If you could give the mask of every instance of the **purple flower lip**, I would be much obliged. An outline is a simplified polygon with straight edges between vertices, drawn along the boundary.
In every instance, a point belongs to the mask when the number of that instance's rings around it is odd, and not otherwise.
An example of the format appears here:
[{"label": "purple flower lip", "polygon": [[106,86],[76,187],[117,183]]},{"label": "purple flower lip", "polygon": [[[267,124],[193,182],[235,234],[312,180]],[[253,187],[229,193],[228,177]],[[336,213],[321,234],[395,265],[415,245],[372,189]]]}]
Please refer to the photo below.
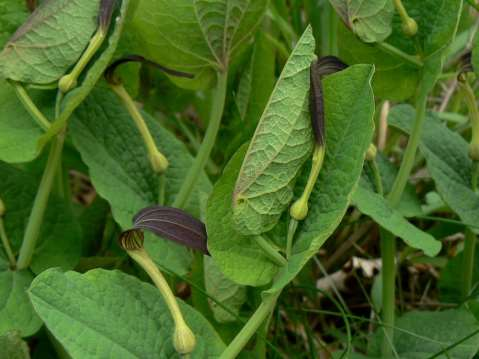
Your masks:
[{"label": "purple flower lip", "polygon": [[326,56],[312,62],[310,68],[310,102],[309,100],[311,118],[311,122],[316,143],[320,146],[324,146],[325,132],[325,125],[324,102],[322,85],[321,81],[322,77],[329,75],[347,68],[347,65],[342,62],[339,58],[332,56]]},{"label": "purple flower lip", "polygon": [[175,70],[164,66],[147,59],[142,56],[133,54],[131,55],[127,55],[115,61],[106,69],[105,73],[105,77],[108,82],[112,84],[119,84],[119,79],[115,75],[115,70],[120,66],[127,63],[134,62],[139,62],[153,67],[162,71],[163,72],[173,76],[191,79],[195,77],[193,74]]},{"label": "purple flower lip", "polygon": [[133,228],[127,231],[123,232],[120,238],[120,244],[125,250],[129,247],[133,249],[141,242],[141,247],[143,236],[136,235],[143,230],[147,230],[163,238],[167,239],[209,255],[207,247],[207,236],[205,224],[184,211],[176,208],[161,206],[151,206],[141,210],[133,217]]}]

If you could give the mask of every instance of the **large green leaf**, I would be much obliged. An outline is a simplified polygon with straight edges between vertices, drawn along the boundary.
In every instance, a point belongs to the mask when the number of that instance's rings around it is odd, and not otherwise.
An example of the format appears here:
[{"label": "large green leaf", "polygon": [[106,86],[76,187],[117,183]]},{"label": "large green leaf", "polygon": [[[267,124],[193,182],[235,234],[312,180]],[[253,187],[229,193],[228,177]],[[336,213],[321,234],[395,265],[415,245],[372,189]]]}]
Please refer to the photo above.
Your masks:
[{"label": "large green leaf", "polygon": [[0,336],[0,347],[2,350],[2,354],[6,356],[3,358],[10,359],[30,359],[29,348],[26,342],[22,340],[18,332],[9,332],[5,334]]},{"label": "large green leaf", "polygon": [[390,35],[392,31],[392,19],[394,12],[393,2],[389,0],[330,0],[332,5],[344,21],[363,42],[377,42],[382,41]]},{"label": "large green leaf", "polygon": [[[37,274],[48,268],[56,266],[66,269],[72,269],[79,262],[82,247],[81,240],[81,229],[72,212],[70,206],[53,193],[49,198],[48,206],[42,224],[40,235],[34,253],[30,269]],[[29,218],[38,187],[39,179],[35,173],[20,170],[4,163],[0,162],[0,175],[2,179],[0,183],[0,195],[6,207],[6,213],[4,219],[6,232],[14,250],[19,249],[22,242],[25,228]]]},{"label": "large green leaf", "polygon": [[[437,53],[445,49],[455,36],[462,8],[462,0],[425,0],[421,1],[409,0],[404,0],[403,3],[410,16],[414,18],[418,24],[418,33],[414,38],[408,38],[402,33],[401,22],[397,13],[393,20],[393,33],[384,41],[411,55],[418,55],[424,60],[430,57],[437,56]],[[407,63],[401,58],[390,54],[378,47],[365,44],[355,37],[353,33],[344,26],[341,26],[338,35],[339,52],[342,59],[349,63],[375,63],[377,70],[374,81],[374,91],[380,97],[395,100],[403,100],[413,95],[416,90],[416,85],[421,75],[419,69]]]},{"label": "large green leaf", "polygon": [[[114,217],[123,229],[131,228],[133,216],[142,208],[158,203],[159,189],[158,177],[152,170],[147,151],[141,136],[132,119],[115,94],[106,87],[98,87],[78,109],[71,124],[71,131],[74,143],[89,168],[92,181],[98,193],[110,203]],[[144,112],[145,119],[158,147],[169,159],[170,165],[166,173],[166,204],[172,203],[193,160],[186,147],[156,120]],[[171,242],[165,242],[147,237],[147,247],[159,255],[154,257],[160,264],[180,274],[185,274],[190,260],[190,254],[186,249]],[[202,172],[195,191],[185,209],[194,216],[199,217],[199,196],[200,192],[209,193],[211,188],[208,178]]]},{"label": "large green leaf", "polygon": [[[450,130],[432,113],[428,112],[421,139],[420,149],[426,160],[428,170],[435,182],[437,190],[448,206],[455,211],[465,224],[476,224],[479,220],[479,195],[472,190],[472,162],[468,155],[468,144],[460,135]],[[415,109],[408,105],[401,105],[393,108],[389,116],[389,123],[408,133],[410,132],[414,122],[415,116]]]},{"label": "large green leaf", "polygon": [[294,180],[311,151],[313,144],[311,125],[308,103],[309,97],[309,71],[311,63],[314,59],[315,41],[312,34],[312,28],[308,27],[294,49],[284,68],[261,118],[247,152],[237,180],[234,192],[233,217],[238,231],[246,235],[260,234],[273,228],[292,199]]},{"label": "large green leaf", "polygon": [[10,331],[17,331],[24,337],[32,335],[40,329],[42,322],[35,312],[31,304],[26,291],[30,285],[33,278],[32,274],[27,271],[12,271],[7,268],[0,257],[0,336]]},{"label": "large green leaf", "polygon": [[83,1],[79,2],[70,0],[44,1],[29,18],[16,32],[6,45],[0,56],[0,72],[4,78],[27,83],[46,84],[56,81],[78,60],[97,27],[97,21],[99,10],[100,0]]},{"label": "large green leaf", "polygon": [[[38,143],[43,131],[24,108],[17,96],[13,87],[4,80],[0,80],[0,106],[2,110],[0,114],[0,153],[0,160],[12,163],[28,162],[32,160],[39,154]],[[48,118],[52,118],[54,98],[50,92],[42,91],[31,91],[30,95],[35,103],[39,108]]]},{"label": "large green leaf", "polygon": [[370,190],[365,185],[359,185],[353,196],[353,202],[361,212],[371,217],[380,225],[396,236],[401,238],[410,246],[423,251],[430,256],[434,256],[441,250],[441,243],[432,236],[414,226],[405,219],[398,211],[391,207],[383,197],[376,193]]},{"label": "large green leaf", "polygon": [[[73,359],[104,358],[139,358],[144,359],[171,358],[177,356],[172,341],[174,324],[169,311],[158,289],[133,277],[117,271],[93,270],[82,275],[75,272],[63,272],[53,269],[43,273],[34,280],[29,291],[30,297],[37,312],[44,321],[47,327]],[[224,344],[209,323],[195,309],[180,301],[180,307],[187,323],[196,335],[197,345],[191,357],[196,358],[218,357],[224,348]]]},{"label": "large green leaf", "polygon": [[100,78],[102,77],[105,70],[114,56],[118,43],[123,32],[123,29],[129,5],[129,0],[122,0],[120,10],[118,15],[112,23],[113,30],[110,30],[110,34],[107,40],[99,51],[98,57],[94,59],[90,65],[84,70],[79,82],[79,86],[70,91],[66,94],[62,104],[62,112],[60,117],[53,122],[49,130],[41,137],[39,145],[40,148],[50,141],[54,136],[64,129],[64,127],[76,108],[81,104],[93,89]]},{"label": "large green leaf", "polygon": [[[346,211],[355,187],[360,177],[366,151],[372,138],[373,130],[374,103],[371,82],[374,68],[370,65],[355,65],[345,70],[325,78],[323,82],[326,129],[326,153],[323,166],[309,201],[310,205],[308,216],[299,226],[291,257],[287,266],[280,269],[271,292],[280,289],[293,279],[309,259],[316,254],[319,249],[338,226]],[[300,194],[309,174],[309,168],[305,168],[297,184],[298,194]]]},{"label": "large green leaf", "polygon": [[[463,309],[451,309],[442,312],[422,311],[412,311],[399,318],[395,324],[394,341],[394,346],[399,358],[418,359],[425,359],[429,358],[450,346],[457,343],[459,344],[436,358],[442,359],[450,358],[459,359],[470,359],[476,354],[479,348],[479,335],[476,335],[462,342],[459,342],[467,336],[479,330],[479,325],[477,321],[471,313]],[[370,354],[371,357],[379,357],[379,340],[374,340]],[[383,332],[381,328],[378,332],[377,338],[379,338]]]},{"label": "large green leaf", "polygon": [[277,265],[270,261],[256,242],[255,237],[242,235],[236,231],[233,221],[232,204],[233,189],[246,151],[246,146],[243,146],[232,158],[226,167],[223,174],[215,184],[212,194],[209,199],[206,216],[206,224],[208,236],[208,248],[215,261],[225,276],[238,284],[256,286],[260,286],[269,283],[278,270]]},{"label": "large green leaf", "polygon": [[28,16],[28,10],[26,6],[26,2],[22,0],[2,0],[0,3],[0,47],[4,48],[3,47],[14,31],[25,21]]},{"label": "large green leaf", "polygon": [[[177,69],[196,73],[198,77],[211,76],[211,68],[227,67],[230,60],[238,46],[246,41],[259,24],[266,9],[267,0],[178,0],[173,2],[166,0],[143,0],[138,3],[133,19],[128,24],[128,33],[133,33],[129,51],[133,51],[164,65]],[[209,75],[204,74],[209,71]]]}]

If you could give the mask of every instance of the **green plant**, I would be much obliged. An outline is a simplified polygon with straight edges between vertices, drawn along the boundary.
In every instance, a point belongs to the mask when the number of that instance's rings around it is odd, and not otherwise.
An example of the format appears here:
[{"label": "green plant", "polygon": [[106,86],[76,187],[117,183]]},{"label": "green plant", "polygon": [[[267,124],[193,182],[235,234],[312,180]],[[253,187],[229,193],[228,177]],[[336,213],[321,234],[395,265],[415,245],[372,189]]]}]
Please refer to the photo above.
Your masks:
[{"label": "green plant", "polygon": [[479,66],[476,2],[455,0],[323,0],[319,1],[247,0],[81,0],[0,1],[0,179],[0,358],[236,358],[473,358],[479,354],[479,250],[476,245],[479,215],[479,117],[476,73]]}]

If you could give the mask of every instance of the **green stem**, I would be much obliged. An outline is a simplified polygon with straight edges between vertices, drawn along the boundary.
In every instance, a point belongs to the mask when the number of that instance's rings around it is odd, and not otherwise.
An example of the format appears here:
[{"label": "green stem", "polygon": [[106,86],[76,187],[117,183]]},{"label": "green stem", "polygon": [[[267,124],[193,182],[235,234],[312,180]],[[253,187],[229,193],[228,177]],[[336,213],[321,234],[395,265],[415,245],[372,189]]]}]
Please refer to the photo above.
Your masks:
[{"label": "green stem", "polygon": [[423,67],[423,63],[417,56],[413,56],[408,54],[397,48],[387,43],[383,42],[379,42],[373,45],[387,53],[388,53],[405,61],[414,66],[419,68]]},{"label": "green stem", "polygon": [[49,198],[52,188],[54,179],[57,172],[59,161],[60,163],[65,138],[65,134],[62,132],[53,140],[45,169],[35,198],[30,216],[26,227],[22,244],[20,250],[17,265],[19,270],[28,268],[31,262],[35,246],[40,233],[41,227]]},{"label": "green stem", "polygon": [[236,357],[246,345],[250,339],[258,330],[261,325],[266,321],[267,321],[270,314],[273,310],[280,292],[266,296],[255,312],[249,319],[247,322],[221,355],[219,359],[232,359]]},{"label": "green stem", "polygon": [[382,232],[381,237],[382,276],[382,301],[383,305],[382,309],[382,321],[384,324],[384,337],[382,341],[382,357],[387,358],[392,357],[392,347],[394,331],[395,313],[395,289],[396,267],[395,261],[396,247],[396,238],[388,232]]},{"label": "green stem", "polygon": [[287,238],[286,253],[286,258],[290,258],[292,253],[292,249],[293,245],[294,237],[298,224],[298,221],[292,218],[290,218],[290,222],[288,228]]},{"label": "green stem", "polygon": [[463,293],[463,300],[469,297],[471,291],[473,278],[474,268],[475,249],[476,243],[476,237],[474,233],[470,228],[466,228],[465,233],[464,253],[463,264],[463,271],[464,275],[463,282],[462,295]]},{"label": "green stem", "polygon": [[172,207],[179,208],[183,208],[185,205],[196,183],[200,177],[199,175],[204,168],[213,149],[222,118],[226,96],[227,84],[227,71],[222,72],[218,72],[217,86],[214,94],[210,121],[204,138],[196,157],[185,178],[180,190],[175,199]]},{"label": "green stem", "polygon": [[9,241],[5,230],[3,218],[0,215],[0,237],[11,268],[16,268],[17,263],[14,255]]},{"label": "green stem", "polygon": [[267,255],[270,260],[280,266],[284,266],[287,265],[287,260],[268,242],[264,237],[257,235],[255,239],[258,245],[262,248],[263,252]]},{"label": "green stem", "polygon": [[48,130],[51,124],[48,120],[38,108],[33,101],[23,86],[19,82],[9,81],[9,83],[13,86],[18,97],[24,107],[32,117],[39,126],[44,130]]},{"label": "green stem", "polygon": [[384,190],[382,182],[382,180],[380,172],[376,159],[374,159],[370,161],[369,162],[371,166],[374,177],[376,190],[378,194],[383,195],[384,195]]},{"label": "green stem", "polygon": [[330,14],[329,25],[328,35],[329,33],[329,55],[337,56],[338,52],[338,42],[337,38],[338,32],[339,18],[333,8]]}]

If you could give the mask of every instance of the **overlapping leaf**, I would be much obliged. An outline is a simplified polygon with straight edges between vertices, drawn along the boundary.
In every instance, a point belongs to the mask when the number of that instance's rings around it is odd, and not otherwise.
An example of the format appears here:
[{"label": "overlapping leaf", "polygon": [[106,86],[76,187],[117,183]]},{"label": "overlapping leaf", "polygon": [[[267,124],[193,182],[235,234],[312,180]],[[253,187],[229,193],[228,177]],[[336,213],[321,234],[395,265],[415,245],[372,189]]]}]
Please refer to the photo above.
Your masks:
[{"label": "overlapping leaf", "polygon": [[[450,130],[433,115],[428,113],[421,140],[420,149],[426,159],[427,167],[435,182],[437,190],[446,203],[454,210],[464,223],[473,225],[479,223],[479,195],[472,190],[472,162],[468,155],[468,144],[460,135]],[[415,109],[408,105],[402,105],[392,108],[389,118],[389,123],[408,133],[410,132],[414,122]]]},{"label": "overlapping leaf", "polygon": [[[93,270],[82,275],[75,272],[63,272],[53,269],[45,272],[34,280],[29,291],[32,303],[49,330],[73,358],[142,358],[146,359],[169,358],[177,356],[172,341],[174,324],[169,311],[158,289],[135,278],[117,271]],[[197,345],[191,356],[193,358],[218,357],[224,348],[224,344],[209,323],[195,309],[180,301],[180,307],[187,323],[196,335]]]},{"label": "overlapping leaf", "polygon": [[0,3],[0,47],[3,48],[5,44],[18,27],[26,20],[29,14],[27,9],[26,2],[22,0],[2,0]]},{"label": "overlapping leaf", "polygon": [[97,27],[97,19],[99,12],[100,0],[81,1],[63,0],[43,2],[29,18],[16,32],[6,45],[0,56],[0,72],[4,78],[22,82],[38,84],[47,84],[58,80],[81,55]]},{"label": "overlapping leaf", "polygon": [[235,186],[233,212],[237,230],[246,235],[259,234],[270,230],[275,224],[292,199],[294,180],[312,149],[311,121],[309,115],[309,71],[311,63],[314,59],[315,41],[313,37],[311,27],[308,27],[296,46],[284,68],[261,118],[249,147]]},{"label": "overlapping leaf", "polygon": [[30,351],[28,346],[26,342],[22,340],[18,333],[19,332],[12,331],[0,336],[0,348],[2,348],[2,352],[6,358],[11,359],[30,359]]},{"label": "overlapping leaf", "polygon": [[345,23],[352,29],[354,33],[358,36],[365,42],[377,42],[382,41],[390,35],[392,31],[392,19],[394,11],[393,1],[389,0],[330,0],[332,5]]},{"label": "overlapping leaf", "polygon": [[[159,188],[158,177],[152,170],[147,151],[141,136],[129,114],[115,94],[104,86],[94,91],[78,109],[71,124],[71,131],[74,143],[80,152],[84,161],[89,168],[92,181],[98,193],[110,203],[114,218],[124,230],[131,228],[134,215],[143,208],[157,204]],[[166,204],[172,203],[193,160],[185,146],[172,134],[146,113],[143,113],[145,119],[158,147],[171,162],[166,174]],[[186,265],[191,259],[189,252],[184,248],[173,243],[156,239],[152,240],[147,236],[145,245],[155,253],[154,257],[162,265],[182,275],[188,271]],[[205,174],[201,173],[195,192],[186,207],[187,211],[198,218],[199,215],[199,192],[209,193],[211,186]]]},{"label": "overlapping leaf", "polygon": [[[418,24],[418,34],[413,38],[409,38],[404,35],[401,28],[401,22],[397,13],[393,20],[393,32],[385,41],[409,55],[419,55],[422,60],[435,55],[446,48],[455,35],[462,8],[462,0],[425,0],[421,1],[409,0],[404,0],[403,3],[410,16],[414,18]],[[338,41],[340,57],[348,63],[375,63],[377,71],[374,81],[374,91],[380,97],[399,101],[414,95],[420,75],[420,70],[399,57],[387,53],[377,47],[366,44],[357,39],[351,31],[344,26],[341,26],[338,35]]]},{"label": "overlapping leaf", "polygon": [[266,9],[267,0],[178,0],[174,2],[163,0],[143,0],[138,4],[133,18],[128,25],[128,32],[134,33],[133,39],[129,41],[130,52],[139,53],[152,60],[168,67],[196,73],[195,81],[200,85],[199,81],[207,82],[213,75],[212,69],[223,68],[227,66],[236,49],[248,39],[259,24]]}]

